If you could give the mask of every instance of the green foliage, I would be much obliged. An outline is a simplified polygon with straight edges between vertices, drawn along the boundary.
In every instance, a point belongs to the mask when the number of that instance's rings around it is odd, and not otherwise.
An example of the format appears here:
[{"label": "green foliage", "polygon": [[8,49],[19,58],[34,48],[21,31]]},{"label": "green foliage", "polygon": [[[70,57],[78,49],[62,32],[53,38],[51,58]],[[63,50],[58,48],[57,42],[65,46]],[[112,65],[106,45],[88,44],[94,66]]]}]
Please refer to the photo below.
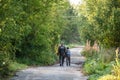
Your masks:
[{"label": "green foliage", "polygon": [[66,21],[66,24],[63,32],[61,36],[61,40],[65,42],[67,44],[71,44],[75,43],[77,43],[75,44],[80,43],[80,38],[78,26],[77,19],[78,19],[77,16],[78,16],[77,13],[74,8],[69,5],[69,6],[65,13],[64,12],[64,16],[63,16]]},{"label": "green foliage", "polygon": [[[91,58],[96,56],[96,58],[98,53],[99,55],[99,53],[91,49],[89,50],[83,50],[82,55],[89,58],[91,57]],[[93,57],[93,55],[94,55],[94,56]]]},{"label": "green foliage", "polygon": [[85,0],[85,3],[81,5],[80,6],[79,15],[80,13],[80,20],[79,18],[80,24],[79,23],[80,27],[80,35],[82,40],[86,41],[87,39],[92,41],[93,43],[96,39],[100,44],[101,45],[105,47],[113,47],[120,46],[120,39],[117,37],[120,35],[119,31],[120,33],[119,24],[120,26],[119,21],[120,21],[119,17],[120,11],[119,13],[120,9],[120,4],[119,6],[120,1],[118,0],[114,1],[116,0],[103,0],[105,1],[99,0]]},{"label": "green foliage", "polygon": [[87,51],[83,51],[82,54],[83,55],[86,57],[87,57],[87,59],[84,65],[84,73],[88,75],[89,75],[89,80],[97,80],[98,78],[99,77],[103,75],[111,73],[112,65],[115,64],[115,60],[114,62],[115,57],[115,53],[114,51],[113,53],[114,49],[103,49],[98,52],[94,51],[91,49]]},{"label": "green foliage", "polygon": [[29,67],[27,65],[18,63],[19,62],[14,62],[14,61],[10,63],[9,67],[10,71],[14,71],[23,69]]},{"label": "green foliage", "polygon": [[9,71],[11,71],[9,69],[9,65],[10,61],[9,63],[9,58],[6,52],[2,52],[1,50],[0,55],[0,78],[3,77],[5,77],[9,75]]},{"label": "green foliage", "polygon": [[[53,64],[56,60],[57,58],[55,54],[54,55],[56,46],[60,42],[60,38],[61,34],[63,31],[65,23],[63,22],[66,21],[62,18],[61,17],[66,9],[65,7],[68,5],[66,1],[46,0],[28,0],[30,1],[24,0],[10,0],[4,1],[6,0],[0,0],[0,17],[1,15],[0,22],[0,77],[9,73],[9,67],[11,63],[10,60],[31,65],[48,65]],[[61,14],[58,13],[57,9],[62,10],[63,13]]]},{"label": "green foliage", "polygon": [[103,75],[110,74],[111,72],[112,67],[113,63],[116,63],[114,62],[108,63],[104,63],[98,60],[90,59],[86,61],[84,67],[84,69],[85,73],[89,75],[89,80],[97,80],[99,76],[100,77]]},{"label": "green foliage", "polygon": [[114,63],[112,67],[114,67],[110,70],[112,70],[112,74],[110,74],[104,75],[97,79],[100,80],[120,80],[120,64],[119,57],[118,52],[119,54],[118,49],[116,49],[116,53],[115,64]]},{"label": "green foliage", "polygon": [[[37,56],[39,57],[36,56],[32,57],[31,56],[31,60],[29,57],[18,58],[17,60],[19,63],[23,63],[29,65],[41,65],[41,66],[54,64],[58,59],[56,55],[56,54],[44,52],[42,53],[41,53]],[[37,57],[35,58],[33,57]]]},{"label": "green foliage", "polygon": [[[1,67],[0,70],[0,80],[8,80],[9,78],[10,77],[14,75],[14,71],[15,72],[18,70],[24,69],[28,67],[27,65],[18,63],[14,61],[9,61],[9,63],[7,62],[3,62],[1,66],[0,67]],[[9,75],[9,76],[8,77],[8,75]]]},{"label": "green foliage", "polygon": [[[106,48],[110,48],[108,49],[102,49],[98,52],[97,53],[91,50],[82,52],[84,53],[82,54],[87,57],[87,60],[84,66],[84,69],[86,73],[90,75],[89,80],[97,80],[98,78],[99,77],[103,75],[107,74],[111,73],[110,72],[112,68],[112,64],[114,64],[115,54],[115,49],[110,49],[111,47],[114,48],[118,46],[120,46],[120,39],[118,37],[120,30],[118,26],[120,25],[119,23],[120,19],[119,20],[120,12],[119,14],[120,8],[120,0],[87,0],[83,0],[86,2],[79,6],[79,11],[78,11],[80,15],[79,14],[80,19],[79,20],[80,26],[79,28],[80,36],[83,41],[90,40],[92,42],[96,41],[100,44],[98,45]],[[110,79],[109,76],[110,78],[109,74],[107,80]],[[112,77],[114,77],[115,76],[111,76]]]}]

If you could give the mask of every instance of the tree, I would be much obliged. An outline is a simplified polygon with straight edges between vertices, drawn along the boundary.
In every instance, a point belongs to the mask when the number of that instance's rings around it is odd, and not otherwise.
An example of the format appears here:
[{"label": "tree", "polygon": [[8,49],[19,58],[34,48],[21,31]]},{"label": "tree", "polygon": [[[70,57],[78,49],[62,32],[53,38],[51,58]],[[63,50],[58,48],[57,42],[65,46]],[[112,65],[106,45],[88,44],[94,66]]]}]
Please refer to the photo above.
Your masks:
[{"label": "tree", "polygon": [[66,20],[66,26],[65,26],[63,34],[61,36],[61,40],[66,41],[64,42],[68,44],[72,43],[76,43],[80,42],[80,38],[78,30],[78,23],[77,19],[78,21],[77,14],[77,13],[75,9],[70,5],[69,6],[69,7],[66,11],[64,15],[64,17]]},{"label": "tree", "polygon": [[[90,1],[86,0],[85,0],[85,4],[83,4],[80,8],[81,12],[80,14],[82,15],[80,15],[84,21],[83,23],[82,21],[81,27],[80,25],[81,29],[80,33],[81,33],[83,34],[79,34],[83,36],[84,40],[88,40],[87,39],[94,41],[97,40],[99,43],[105,47],[113,47],[120,46],[120,41],[118,37],[116,37],[120,34],[119,31],[119,27],[118,29],[119,23],[118,25],[119,19],[119,12],[118,14],[119,10],[119,6],[120,6],[118,3],[120,3],[120,1],[118,0],[117,1],[111,0],[103,0],[105,1],[97,0],[93,0],[95,1],[89,0]],[[85,37],[85,36],[89,36],[90,37]]]},{"label": "tree", "polygon": [[[1,0],[0,3],[0,16],[1,14],[0,23],[0,66],[0,77],[1,77],[9,72],[7,69],[8,69],[10,61],[17,61],[31,65],[34,64],[46,65],[55,63],[55,59],[56,55],[53,53],[55,53],[55,49],[54,49],[58,43],[60,39],[60,36],[63,30],[62,30],[64,27],[64,19],[61,18],[61,15],[63,14],[59,14],[57,10],[60,9],[62,9],[64,12],[65,7],[64,6],[67,6],[66,2],[57,0],[28,0],[30,1],[24,0],[6,0],[8,1]],[[61,26],[60,28],[61,24],[63,24],[62,27]],[[63,8],[62,8],[59,7],[64,7],[64,9]]]}]

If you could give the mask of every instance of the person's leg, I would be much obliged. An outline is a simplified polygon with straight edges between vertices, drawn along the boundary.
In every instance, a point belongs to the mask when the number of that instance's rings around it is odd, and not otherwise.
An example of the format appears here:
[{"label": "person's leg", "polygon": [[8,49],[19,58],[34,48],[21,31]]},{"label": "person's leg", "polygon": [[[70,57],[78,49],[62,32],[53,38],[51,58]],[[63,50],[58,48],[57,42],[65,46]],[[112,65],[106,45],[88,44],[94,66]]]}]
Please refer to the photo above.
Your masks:
[{"label": "person's leg", "polygon": [[71,60],[70,59],[70,55],[69,57],[69,61],[68,59],[69,63],[69,67],[70,66]]},{"label": "person's leg", "polygon": [[68,67],[68,57],[66,57],[66,64]]},{"label": "person's leg", "polygon": [[64,63],[65,56],[62,56],[62,65],[63,67]]},{"label": "person's leg", "polygon": [[59,56],[59,64],[60,62],[60,54]]},{"label": "person's leg", "polygon": [[59,59],[60,66],[62,66],[62,56],[60,54]]}]

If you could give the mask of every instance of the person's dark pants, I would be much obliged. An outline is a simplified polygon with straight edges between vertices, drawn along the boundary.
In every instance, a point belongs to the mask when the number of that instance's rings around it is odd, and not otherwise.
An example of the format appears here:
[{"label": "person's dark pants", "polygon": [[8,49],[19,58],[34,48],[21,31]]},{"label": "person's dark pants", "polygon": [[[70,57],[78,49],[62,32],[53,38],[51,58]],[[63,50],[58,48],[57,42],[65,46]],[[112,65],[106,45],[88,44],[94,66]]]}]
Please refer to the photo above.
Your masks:
[{"label": "person's dark pants", "polygon": [[66,65],[69,66],[70,66],[70,56],[67,56],[66,59]]},{"label": "person's dark pants", "polygon": [[60,67],[61,66],[63,66],[64,62],[65,56],[60,55],[59,58]]}]

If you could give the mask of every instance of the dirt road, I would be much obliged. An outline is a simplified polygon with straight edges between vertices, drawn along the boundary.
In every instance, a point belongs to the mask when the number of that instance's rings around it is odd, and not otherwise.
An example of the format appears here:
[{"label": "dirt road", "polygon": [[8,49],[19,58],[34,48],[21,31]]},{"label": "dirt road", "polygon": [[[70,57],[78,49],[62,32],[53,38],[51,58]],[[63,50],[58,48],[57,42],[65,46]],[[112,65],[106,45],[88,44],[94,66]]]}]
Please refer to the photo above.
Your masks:
[{"label": "dirt road", "polygon": [[81,52],[83,48],[81,47],[76,47],[78,48],[74,48],[70,49],[71,53],[72,53],[71,58],[71,66],[69,67],[68,68],[64,62],[64,66],[62,67],[59,66],[59,64],[56,64],[52,66],[42,67],[38,67],[30,68],[23,70],[20,71],[16,73],[16,77],[15,75],[12,79],[9,80],[87,80],[87,76],[84,76],[81,71],[82,63],[84,62],[85,58],[81,56],[80,52]]}]

